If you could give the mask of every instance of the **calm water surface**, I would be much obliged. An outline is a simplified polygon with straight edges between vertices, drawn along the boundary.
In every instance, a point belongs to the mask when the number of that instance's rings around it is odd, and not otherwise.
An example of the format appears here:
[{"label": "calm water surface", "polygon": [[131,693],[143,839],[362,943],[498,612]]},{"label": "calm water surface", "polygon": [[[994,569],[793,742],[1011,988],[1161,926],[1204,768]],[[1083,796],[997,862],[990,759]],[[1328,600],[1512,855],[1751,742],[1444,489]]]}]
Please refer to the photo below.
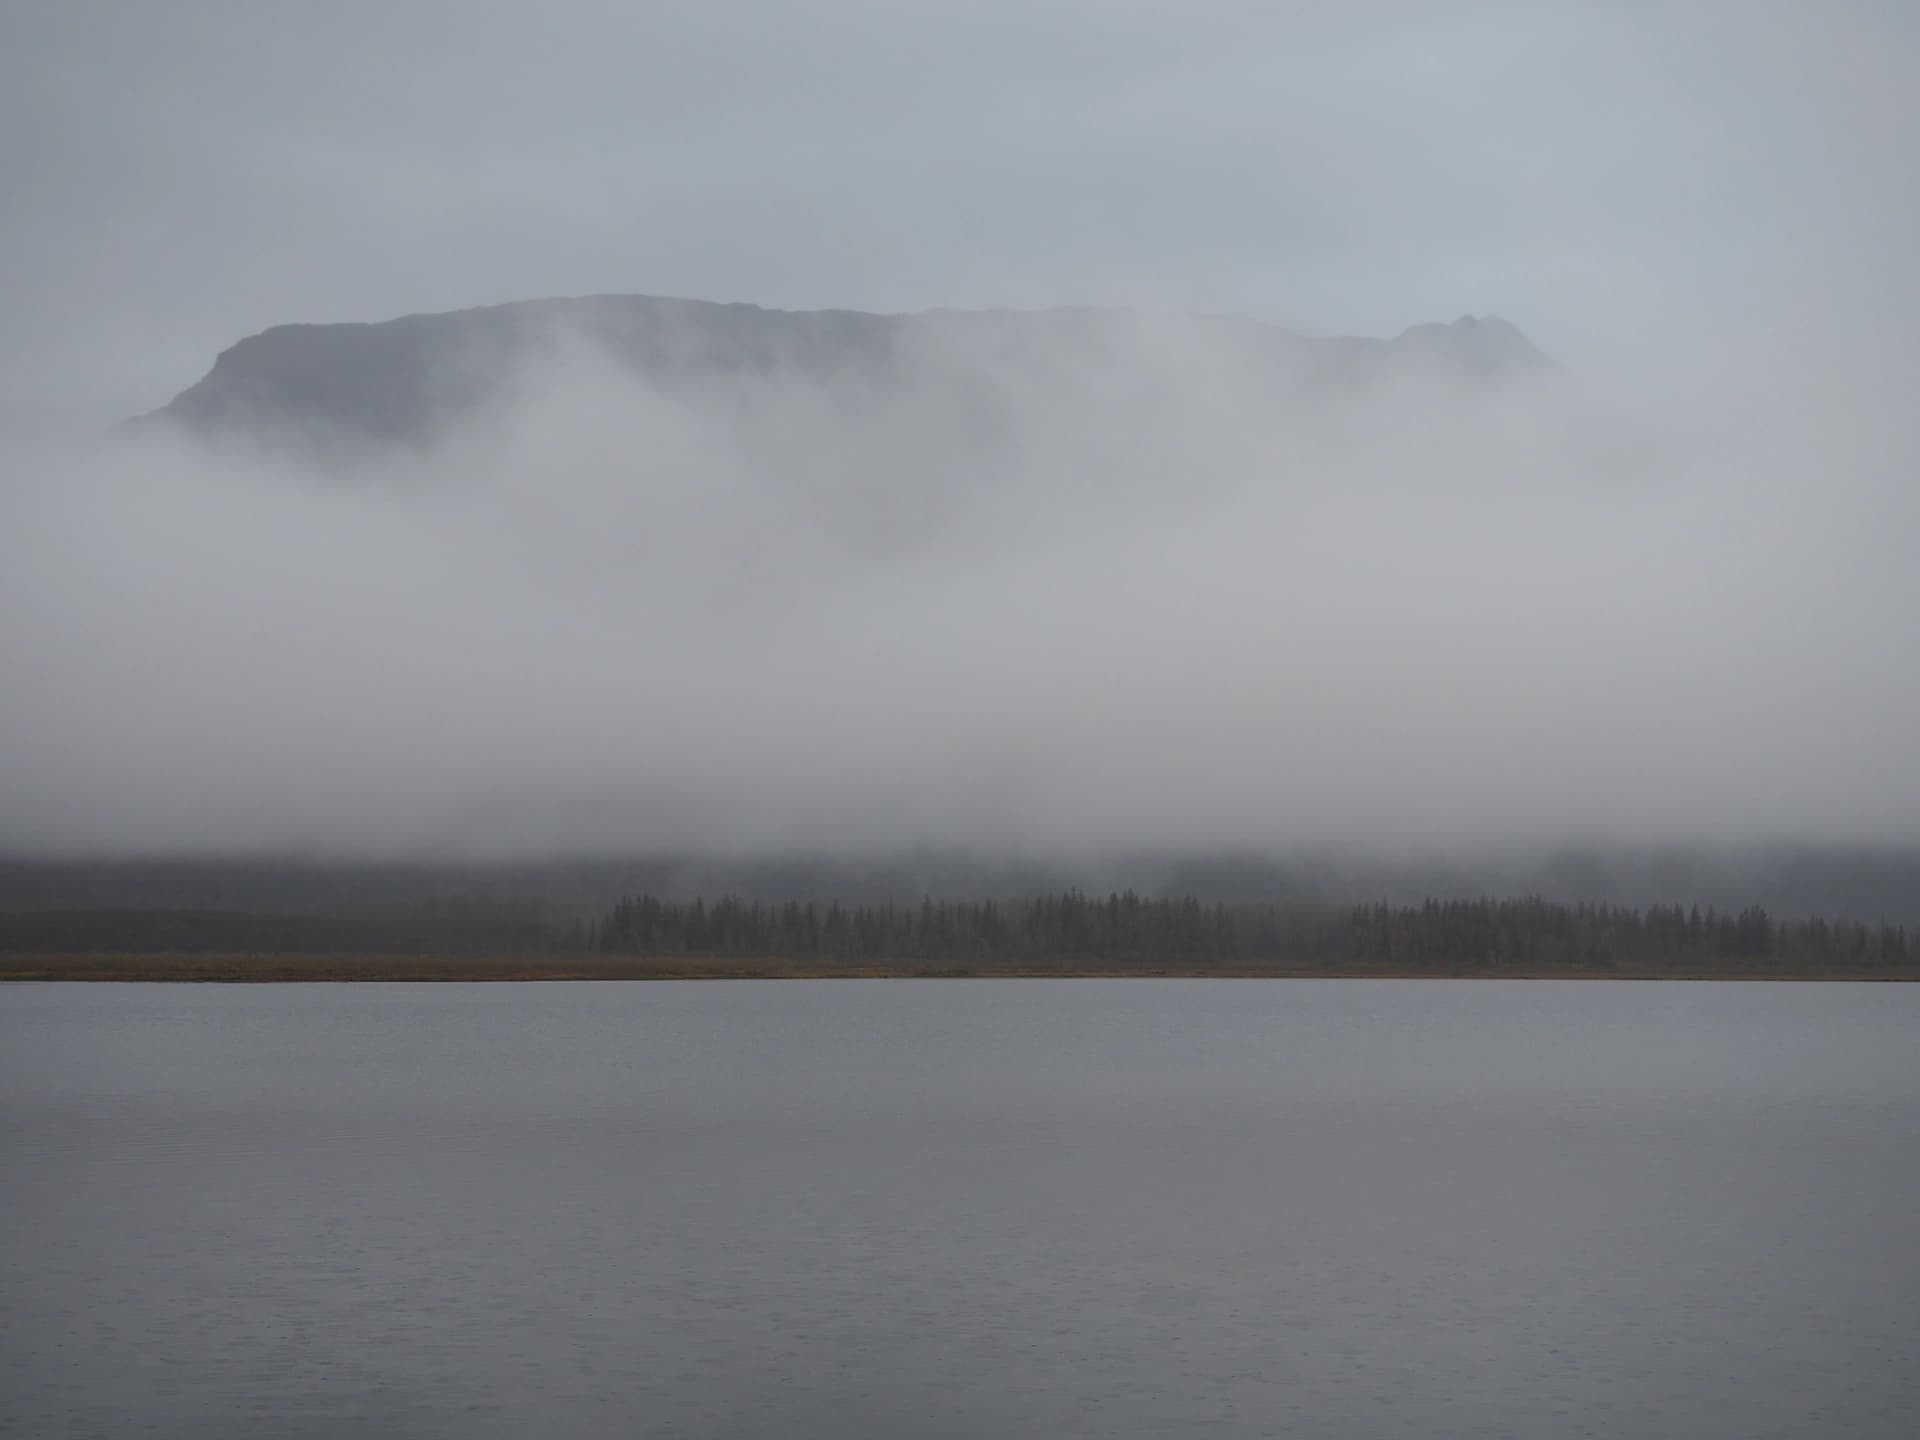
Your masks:
[{"label": "calm water surface", "polygon": [[1915,987],[1442,982],[885,982],[313,987],[11,986],[0,997],[0,1434],[38,1437],[1251,1437],[1898,1437],[1920,1434],[1920,999]]}]

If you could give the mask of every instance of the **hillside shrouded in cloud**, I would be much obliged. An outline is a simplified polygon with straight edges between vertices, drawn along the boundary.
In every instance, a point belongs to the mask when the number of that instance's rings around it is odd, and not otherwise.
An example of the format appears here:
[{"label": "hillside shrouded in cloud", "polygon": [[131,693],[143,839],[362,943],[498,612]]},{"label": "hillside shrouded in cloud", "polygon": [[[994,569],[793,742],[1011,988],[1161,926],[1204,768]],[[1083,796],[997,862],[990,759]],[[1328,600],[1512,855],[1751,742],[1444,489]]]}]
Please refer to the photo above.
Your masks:
[{"label": "hillside shrouded in cloud", "polygon": [[[220,850],[524,856],[559,851],[979,848],[987,851],[1920,839],[1920,10],[1877,0],[1692,4],[18,4],[0,13],[0,850],[112,854]],[[696,364],[686,335],[547,307],[506,347],[497,310],[510,298],[639,292],[774,305],[730,310],[754,363]],[[1558,363],[1457,365],[1461,312],[1507,316]],[[286,322],[378,321],[423,311],[495,316],[446,344],[441,321],[355,331],[371,347],[314,350]],[[1401,336],[1308,353],[1270,324],[1318,334]],[[94,437],[207,377],[154,422]]]},{"label": "hillside shrouded in cloud", "polygon": [[651,382],[566,326],[546,332],[492,400],[420,444],[331,457],[158,425],[16,465],[0,547],[7,724],[0,738],[0,842],[12,852],[119,853],[290,850],[391,855],[946,845],[1021,853],[1620,840],[1913,840],[1920,811],[1911,448],[1891,409],[1863,390],[1784,385],[1730,406],[1627,413],[1566,372],[1527,367],[1486,377],[1418,356],[1357,383],[1315,384],[1219,325],[1168,315],[1109,315],[1058,344],[1012,347],[951,330],[899,350],[879,373],[819,374],[790,366]]}]

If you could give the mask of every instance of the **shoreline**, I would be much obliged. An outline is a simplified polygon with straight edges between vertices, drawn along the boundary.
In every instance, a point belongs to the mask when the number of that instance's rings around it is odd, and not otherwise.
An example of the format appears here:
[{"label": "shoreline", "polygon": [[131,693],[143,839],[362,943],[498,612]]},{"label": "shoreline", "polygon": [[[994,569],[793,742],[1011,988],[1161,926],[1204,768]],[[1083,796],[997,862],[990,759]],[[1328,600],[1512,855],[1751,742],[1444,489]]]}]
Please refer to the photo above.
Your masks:
[{"label": "shoreline", "polygon": [[1680,982],[1741,981],[1895,983],[1920,982],[1920,972],[1884,968],[1819,970],[1765,966],[1528,968],[1505,966],[1433,966],[1352,964],[1111,966],[1099,962],[996,966],[913,961],[873,964],[700,956],[682,958],[514,954],[467,956],[404,955],[86,954],[47,953],[0,956],[0,983],[178,983],[201,984],[347,983],[489,983],[728,980],[945,979],[1261,979],[1673,981]]}]

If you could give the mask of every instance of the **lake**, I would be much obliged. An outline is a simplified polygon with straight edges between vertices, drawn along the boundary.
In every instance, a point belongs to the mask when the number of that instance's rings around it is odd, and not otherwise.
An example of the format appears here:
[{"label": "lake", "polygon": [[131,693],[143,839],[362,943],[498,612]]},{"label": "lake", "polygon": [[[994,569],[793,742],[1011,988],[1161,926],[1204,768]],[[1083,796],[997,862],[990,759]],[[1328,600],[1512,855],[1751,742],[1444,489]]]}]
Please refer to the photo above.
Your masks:
[{"label": "lake", "polygon": [[928,980],[624,984],[261,986],[21,985],[0,989],[0,1434],[27,1437],[1171,1437],[1686,1437],[1911,1437],[1920,1417],[1920,986],[1557,982]]}]

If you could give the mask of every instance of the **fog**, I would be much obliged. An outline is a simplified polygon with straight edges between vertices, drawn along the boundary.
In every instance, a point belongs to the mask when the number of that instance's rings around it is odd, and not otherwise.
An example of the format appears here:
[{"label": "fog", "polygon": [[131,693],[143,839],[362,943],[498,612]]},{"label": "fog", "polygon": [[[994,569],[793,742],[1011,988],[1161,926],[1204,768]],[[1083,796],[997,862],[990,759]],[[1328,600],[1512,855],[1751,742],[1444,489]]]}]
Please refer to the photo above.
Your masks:
[{"label": "fog", "polygon": [[[1567,844],[1909,843],[1920,839],[1920,273],[1920,10],[1889,0],[1656,7],[1501,0],[1332,5],[718,3],[282,7],[20,0],[0,21],[0,808],[0,851],[40,855],[268,854],[462,857],[959,848],[1048,856],[1191,850],[1536,851]],[[804,308],[1121,306],[1060,353],[1011,355],[952,333],[863,382],[795,372],[647,388],[580,335],[545,335],[502,398],[417,451],[324,456],[111,425],[189,386],[222,348],[277,323],[380,319],[536,296],[638,292]],[[1321,334],[1386,334],[1467,311],[1505,315],[1561,363],[1487,384],[1412,365],[1359,389],[1302,386],[1206,312]]]},{"label": "fog", "polygon": [[1011,358],[955,340],[919,348],[878,384],[784,374],[652,387],[565,333],[532,351],[506,402],[454,426],[426,451],[323,460],[152,429],[72,446],[11,446],[0,531],[0,848],[56,855],[228,853],[496,857],[672,850],[866,852],[925,845],[1038,855],[1187,851],[1920,839],[1920,510],[1901,368],[1873,350],[1769,365],[1653,392],[1562,367],[1488,382],[1414,364],[1363,387],[1301,389],[1219,329],[1157,312],[1109,319],[1068,351]]}]

